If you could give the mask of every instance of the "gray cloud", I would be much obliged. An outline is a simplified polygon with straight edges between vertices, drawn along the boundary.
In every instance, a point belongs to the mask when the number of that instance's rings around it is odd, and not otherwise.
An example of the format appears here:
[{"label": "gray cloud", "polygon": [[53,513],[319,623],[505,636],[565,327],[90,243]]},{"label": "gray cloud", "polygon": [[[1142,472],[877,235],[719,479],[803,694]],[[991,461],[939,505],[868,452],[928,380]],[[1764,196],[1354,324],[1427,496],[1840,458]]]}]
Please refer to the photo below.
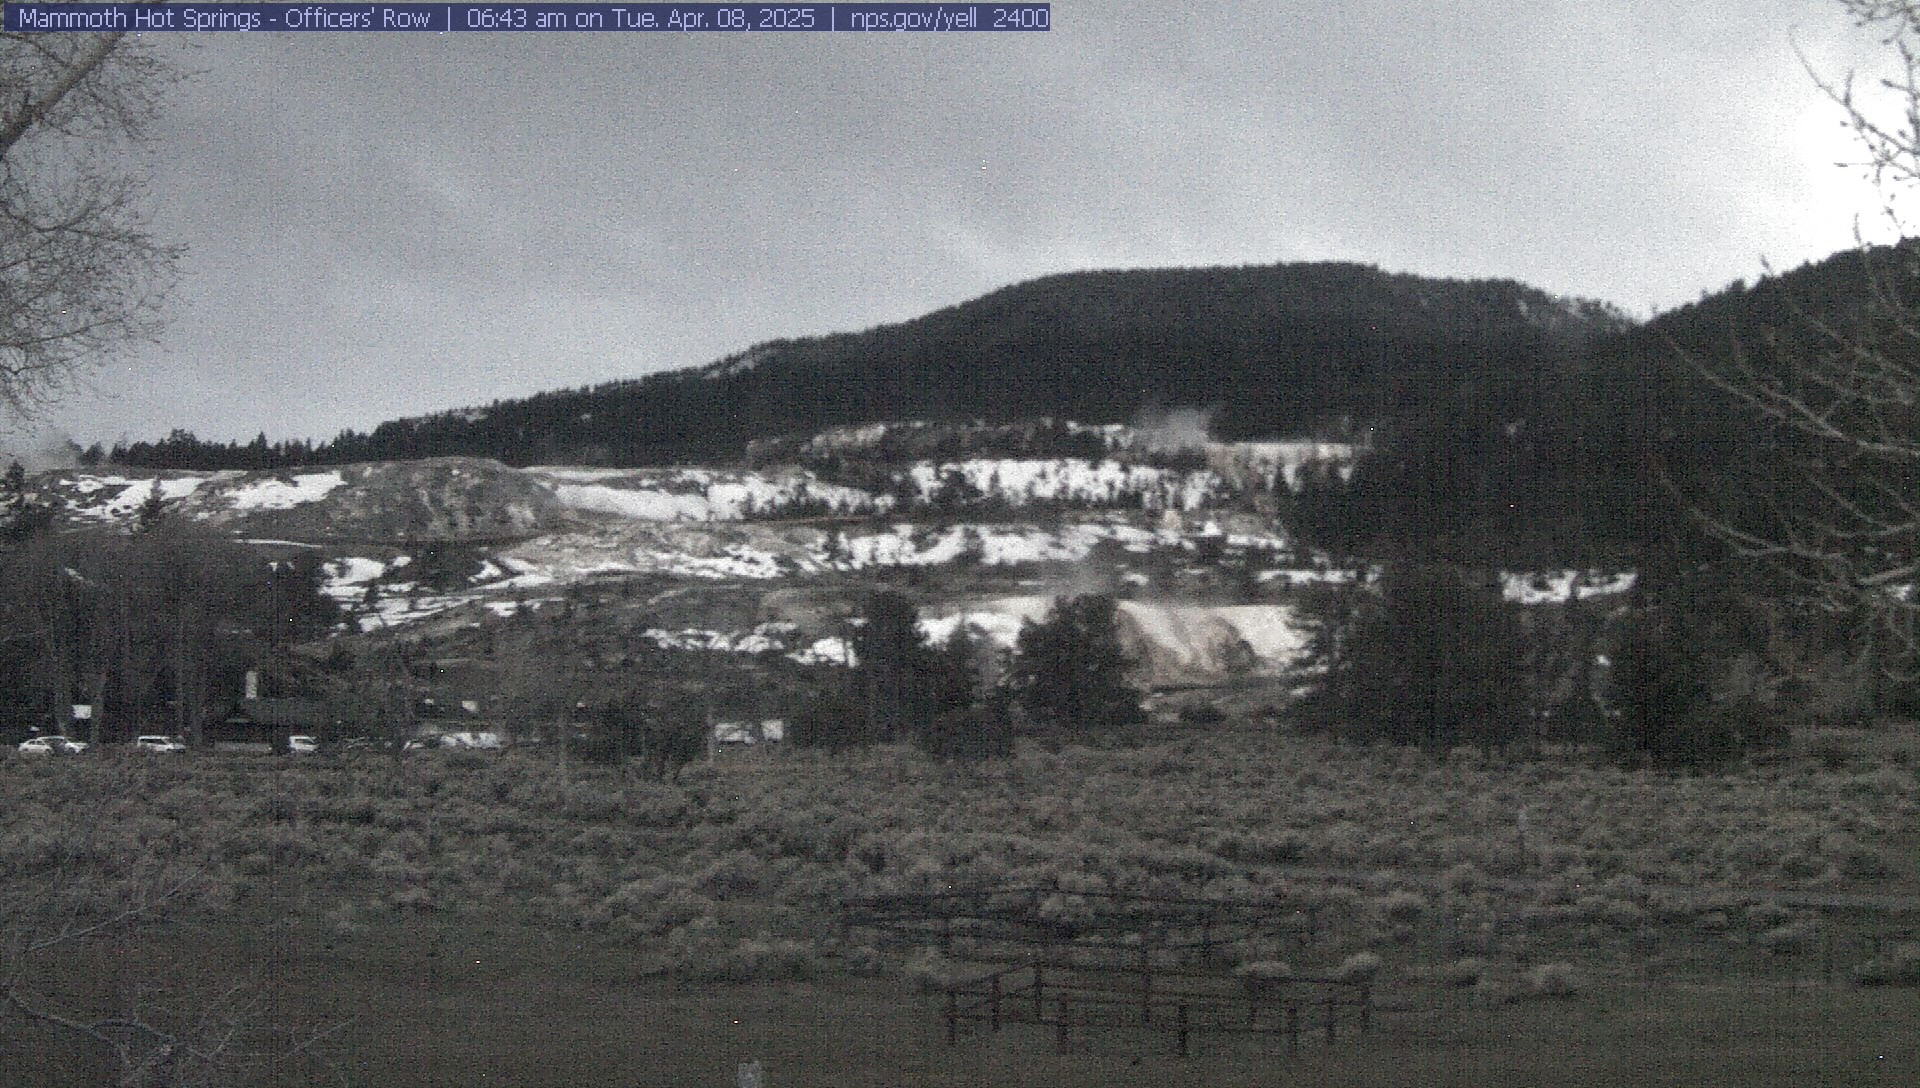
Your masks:
[{"label": "gray cloud", "polygon": [[1508,276],[1637,308],[1674,305],[1772,262],[1791,266],[1841,247],[1870,194],[1830,163],[1845,143],[1792,51],[1796,40],[1824,71],[1872,61],[1875,50],[1824,0],[1678,6],[1654,0],[1177,4],[1056,2],[1053,33],[1028,36],[224,35],[205,38],[192,57],[205,74],[182,89],[166,115],[156,188],[158,228],[191,246],[180,311],[164,341],[97,379],[100,396],[72,400],[54,419],[85,440],[156,436],[177,425],[209,437],[316,436],[414,413],[709,361],[764,338],[855,329],[913,316],[1031,276],[1073,269],[1338,258],[1439,275]]}]

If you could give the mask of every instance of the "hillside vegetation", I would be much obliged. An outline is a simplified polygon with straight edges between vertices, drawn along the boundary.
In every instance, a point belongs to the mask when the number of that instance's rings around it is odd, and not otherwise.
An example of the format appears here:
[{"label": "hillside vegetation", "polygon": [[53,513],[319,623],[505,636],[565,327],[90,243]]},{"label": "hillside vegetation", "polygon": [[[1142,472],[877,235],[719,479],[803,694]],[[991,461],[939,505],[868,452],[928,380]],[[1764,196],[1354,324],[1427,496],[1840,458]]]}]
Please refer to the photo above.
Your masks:
[{"label": "hillside vegetation", "polygon": [[113,454],[116,462],[154,467],[246,467],[458,455],[494,458],[510,464],[561,463],[645,465],[737,458],[751,440],[880,420],[1012,420],[1040,416],[1119,424],[1156,405],[1214,407],[1220,438],[1291,436],[1351,419],[1397,418],[1417,409],[1432,390],[1442,387],[1504,419],[1527,414],[1542,394],[1577,375],[1582,344],[1628,325],[1617,312],[1599,303],[1559,299],[1511,281],[1460,281],[1391,274],[1364,265],[1329,263],[1230,268],[1072,273],[1028,282],[910,321],[860,332],[761,344],[709,366],[382,424],[369,434],[346,433],[323,445],[210,446],[179,433],[167,442],[130,444]]}]

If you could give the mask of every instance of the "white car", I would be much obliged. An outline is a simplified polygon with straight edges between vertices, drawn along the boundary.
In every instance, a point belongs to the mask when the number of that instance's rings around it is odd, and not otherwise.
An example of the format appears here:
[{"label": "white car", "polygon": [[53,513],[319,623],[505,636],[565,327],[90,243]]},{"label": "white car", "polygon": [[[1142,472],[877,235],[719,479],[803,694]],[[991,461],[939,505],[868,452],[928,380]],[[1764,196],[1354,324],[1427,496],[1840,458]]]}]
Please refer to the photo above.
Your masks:
[{"label": "white car", "polygon": [[86,751],[88,743],[74,741],[60,735],[49,735],[30,739],[18,745],[18,751],[23,755],[37,756],[76,755]]},{"label": "white car", "polygon": [[318,752],[319,746],[317,738],[310,735],[289,735],[288,740],[288,750],[290,754],[314,754]]},{"label": "white car", "polygon": [[188,748],[183,738],[177,736],[157,735],[142,735],[135,738],[134,743],[135,750],[143,751],[170,753],[187,751]]}]

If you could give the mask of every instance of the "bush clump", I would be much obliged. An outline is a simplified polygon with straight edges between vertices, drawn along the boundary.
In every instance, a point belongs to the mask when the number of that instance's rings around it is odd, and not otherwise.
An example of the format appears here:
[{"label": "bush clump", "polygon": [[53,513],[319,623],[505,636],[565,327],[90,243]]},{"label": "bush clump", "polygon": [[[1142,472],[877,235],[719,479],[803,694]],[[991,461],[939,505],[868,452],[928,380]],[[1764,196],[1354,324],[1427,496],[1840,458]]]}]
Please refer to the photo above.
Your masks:
[{"label": "bush clump", "polygon": [[985,704],[940,713],[926,726],[916,732],[916,742],[930,757],[943,760],[974,760],[1005,757],[1013,755],[1015,734],[1008,706],[1001,700],[990,700]]},{"label": "bush clump", "polygon": [[1571,964],[1564,962],[1553,962],[1537,965],[1529,971],[1526,978],[1528,991],[1537,996],[1567,997],[1577,993],[1581,987],[1580,979]]},{"label": "bush clump", "polygon": [[1437,971],[1437,980],[1446,985],[1465,988],[1477,984],[1488,974],[1489,966],[1485,960],[1475,957],[1467,957],[1448,962]]},{"label": "bush clump", "polygon": [[1342,981],[1353,982],[1363,982],[1372,980],[1382,968],[1382,960],[1378,955],[1371,952],[1359,952],[1348,957],[1333,971],[1333,977]]},{"label": "bush clump", "polygon": [[949,959],[932,946],[923,946],[915,951],[906,961],[904,972],[909,980],[915,982],[923,992],[942,989],[952,986],[962,979],[964,973],[961,965]]},{"label": "bush clump", "polygon": [[1264,993],[1281,989],[1293,976],[1292,966],[1284,961],[1267,959],[1243,962],[1236,967],[1235,973],[1250,993]]},{"label": "bush clump", "polygon": [[1850,970],[1849,977],[1859,986],[1920,986],[1920,942],[1905,942],[1887,948],[1874,958],[1857,965]]}]

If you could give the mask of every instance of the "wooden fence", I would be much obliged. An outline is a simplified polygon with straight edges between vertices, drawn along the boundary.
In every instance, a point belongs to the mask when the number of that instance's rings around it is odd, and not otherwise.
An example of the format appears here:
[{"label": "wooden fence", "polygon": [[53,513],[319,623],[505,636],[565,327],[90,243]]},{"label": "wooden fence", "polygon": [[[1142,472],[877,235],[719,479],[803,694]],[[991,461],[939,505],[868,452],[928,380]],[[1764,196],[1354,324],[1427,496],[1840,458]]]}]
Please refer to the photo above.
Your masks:
[{"label": "wooden fence", "polygon": [[1303,1034],[1320,1032],[1332,1043],[1344,1029],[1364,1034],[1371,1030],[1374,1010],[1370,983],[1320,978],[1295,978],[1254,983],[1214,973],[1160,969],[1116,970],[1039,962],[1011,966],[941,988],[947,1044],[957,1045],[963,1024],[979,1024],[996,1033],[1006,1024],[1027,1024],[1052,1028],[1057,1047],[1066,1049],[1075,1034],[1099,1025],[1172,1033],[1178,1055],[1188,1057],[1194,1034],[1261,1034],[1285,1038],[1289,1055],[1297,1054]]},{"label": "wooden fence", "polygon": [[[956,940],[965,939],[976,945],[1020,952],[1023,963],[1038,948],[1058,947],[1069,942],[1082,952],[1105,953],[1129,966],[1143,949],[1164,961],[1207,960],[1228,944],[1254,938],[1289,940],[1304,950],[1320,935],[1321,921],[1315,905],[1272,900],[1207,899],[1062,889],[1052,884],[864,897],[846,903],[842,918],[847,929],[870,928],[896,944],[937,946],[944,954],[953,954]],[[1074,917],[1049,916],[1044,904],[1054,896],[1073,900],[1082,912]],[[992,960],[997,956],[990,951],[969,958]]]}]

